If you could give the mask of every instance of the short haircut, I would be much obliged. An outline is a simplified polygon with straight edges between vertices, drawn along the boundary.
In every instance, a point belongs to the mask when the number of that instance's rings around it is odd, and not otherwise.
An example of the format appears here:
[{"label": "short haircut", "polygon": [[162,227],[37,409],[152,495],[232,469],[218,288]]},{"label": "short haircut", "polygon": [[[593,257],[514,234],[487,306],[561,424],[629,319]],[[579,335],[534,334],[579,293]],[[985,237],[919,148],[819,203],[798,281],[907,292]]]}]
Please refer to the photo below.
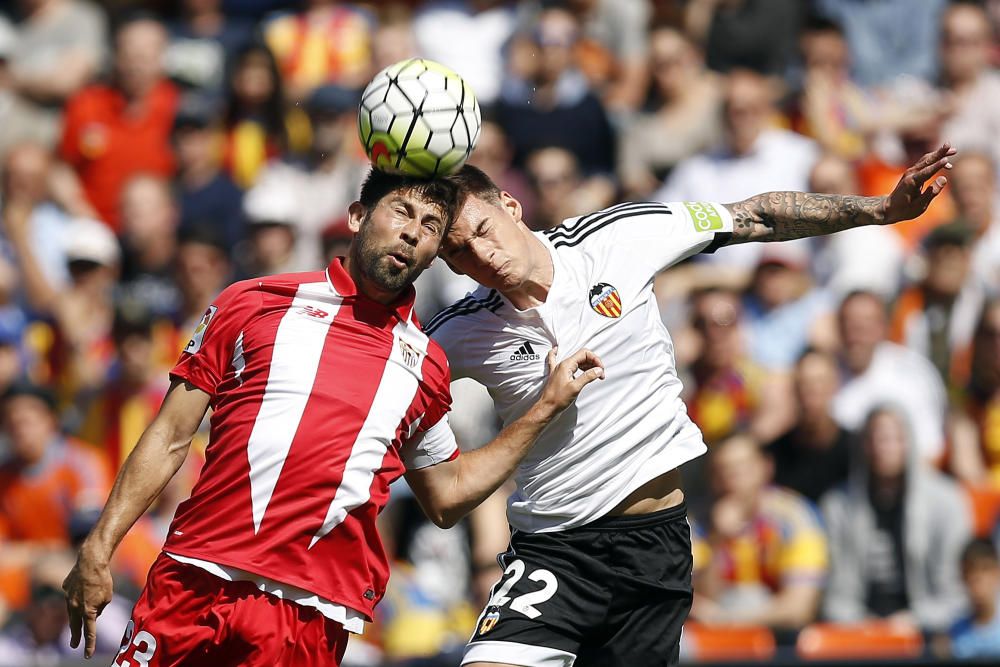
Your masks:
[{"label": "short haircut", "polygon": [[360,192],[359,201],[370,213],[385,196],[400,191],[410,191],[426,201],[436,204],[443,210],[445,226],[450,226],[458,210],[460,201],[458,186],[446,178],[429,179],[394,173],[372,168],[365,179]]},{"label": "short haircut", "polygon": [[842,310],[848,302],[861,298],[866,298],[875,302],[880,306],[883,315],[887,317],[890,315],[889,306],[886,299],[877,292],[869,289],[859,288],[850,291],[843,297],[838,307],[839,310]]},{"label": "short haircut", "polygon": [[982,538],[974,538],[967,543],[962,552],[960,561],[963,567],[968,565],[974,561],[989,561],[995,564],[1000,564],[1000,556],[995,545],[990,540]]},{"label": "short haircut", "polygon": [[466,164],[455,174],[446,178],[457,186],[460,192],[459,201],[464,202],[470,195],[489,203],[500,204],[501,189],[485,172],[474,166]]}]

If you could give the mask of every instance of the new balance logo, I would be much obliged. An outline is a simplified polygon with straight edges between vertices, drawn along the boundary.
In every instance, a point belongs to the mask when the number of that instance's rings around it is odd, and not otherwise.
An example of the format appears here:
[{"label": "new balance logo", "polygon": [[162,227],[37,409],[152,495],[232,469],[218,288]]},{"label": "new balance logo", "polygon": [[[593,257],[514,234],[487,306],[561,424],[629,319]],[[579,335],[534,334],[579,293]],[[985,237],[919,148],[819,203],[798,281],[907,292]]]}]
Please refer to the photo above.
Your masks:
[{"label": "new balance logo", "polygon": [[515,353],[510,356],[510,361],[531,361],[538,360],[542,357],[535,352],[530,342],[525,341],[516,351]]},{"label": "new balance logo", "polygon": [[303,314],[318,319],[323,319],[329,316],[328,312],[311,305],[307,305],[297,311],[299,314]]}]

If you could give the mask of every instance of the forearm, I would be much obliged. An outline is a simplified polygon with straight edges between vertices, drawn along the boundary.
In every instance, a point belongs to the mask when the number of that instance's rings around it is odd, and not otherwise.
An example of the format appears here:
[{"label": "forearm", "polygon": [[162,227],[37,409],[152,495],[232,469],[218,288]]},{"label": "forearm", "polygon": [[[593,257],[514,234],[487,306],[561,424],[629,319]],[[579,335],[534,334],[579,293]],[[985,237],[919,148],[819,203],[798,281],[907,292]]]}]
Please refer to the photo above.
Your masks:
[{"label": "forearm", "polygon": [[806,193],[785,191],[760,194],[739,202],[725,205],[733,217],[734,225],[732,242],[761,241],[784,241],[833,233],[861,226],[885,223],[888,197],[871,197]]},{"label": "forearm", "polygon": [[108,500],[94,528],[82,546],[81,551],[100,562],[110,561],[112,554],[127,532],[148,508],[183,464],[190,446],[191,438],[176,437],[171,434],[169,428],[154,421],[140,439],[120,470]]},{"label": "forearm", "polygon": [[455,470],[446,488],[442,490],[442,501],[439,505],[441,524],[449,526],[453,525],[492,494],[509,478],[545,428],[556,415],[556,411],[547,404],[541,402],[535,404],[526,414],[502,430],[496,438],[480,448],[464,454],[455,461]]}]

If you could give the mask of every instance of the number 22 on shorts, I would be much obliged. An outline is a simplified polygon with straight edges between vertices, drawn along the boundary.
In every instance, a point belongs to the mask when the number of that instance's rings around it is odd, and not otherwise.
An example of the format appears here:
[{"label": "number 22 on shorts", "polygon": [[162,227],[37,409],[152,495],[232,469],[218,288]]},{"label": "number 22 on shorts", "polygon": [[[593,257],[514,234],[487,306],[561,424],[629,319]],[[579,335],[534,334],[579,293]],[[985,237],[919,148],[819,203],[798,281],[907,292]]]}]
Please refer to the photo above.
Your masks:
[{"label": "number 22 on shorts", "polygon": [[551,572],[545,569],[536,569],[527,576],[529,580],[542,583],[544,588],[512,598],[507,596],[511,590],[525,574],[526,567],[523,561],[519,559],[511,562],[504,572],[504,577],[510,576],[498,589],[489,602],[489,606],[502,607],[510,603],[510,610],[523,614],[531,619],[535,619],[542,614],[534,605],[546,602],[554,596],[558,587],[557,579]]}]

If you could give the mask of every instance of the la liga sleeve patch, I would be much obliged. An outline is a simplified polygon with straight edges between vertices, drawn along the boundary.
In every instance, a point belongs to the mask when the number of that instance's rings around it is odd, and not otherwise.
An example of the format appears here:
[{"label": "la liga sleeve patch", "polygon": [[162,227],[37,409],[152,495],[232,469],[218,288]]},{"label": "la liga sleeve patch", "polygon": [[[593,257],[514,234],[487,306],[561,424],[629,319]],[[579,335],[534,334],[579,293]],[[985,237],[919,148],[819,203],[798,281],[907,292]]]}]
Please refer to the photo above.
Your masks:
[{"label": "la liga sleeve patch", "polygon": [[184,351],[189,354],[196,354],[201,348],[205,334],[215,314],[218,310],[218,306],[212,305],[208,307],[198,325],[197,325],[191,338],[187,344]]}]

